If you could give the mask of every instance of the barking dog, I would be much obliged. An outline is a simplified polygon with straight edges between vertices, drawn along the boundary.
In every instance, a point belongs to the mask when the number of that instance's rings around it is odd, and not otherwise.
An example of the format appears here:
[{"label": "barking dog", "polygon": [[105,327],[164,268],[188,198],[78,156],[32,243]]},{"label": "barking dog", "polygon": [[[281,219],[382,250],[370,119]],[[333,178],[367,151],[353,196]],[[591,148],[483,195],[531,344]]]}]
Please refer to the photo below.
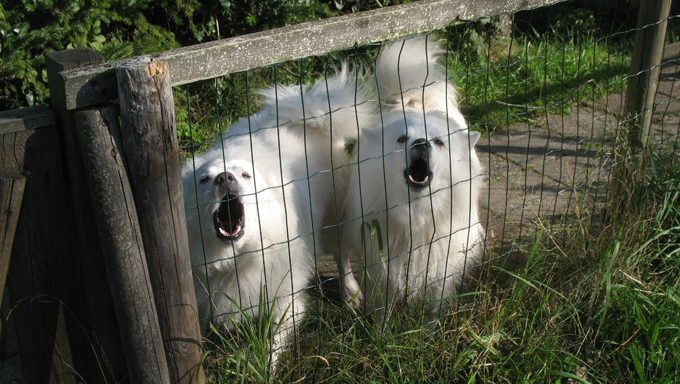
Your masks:
[{"label": "barking dog", "polygon": [[[183,170],[184,187],[191,255],[200,314],[205,332],[209,321],[220,327],[229,328],[244,315],[251,317],[262,316],[258,308],[269,308],[279,331],[274,334],[274,346],[280,346],[292,333],[295,322],[305,310],[306,304],[302,292],[313,276],[314,249],[318,255],[338,249],[337,211],[343,198],[347,180],[345,143],[358,135],[358,122],[374,116],[374,105],[368,102],[355,106],[355,99],[368,99],[355,85],[355,74],[344,65],[336,74],[307,87],[278,85],[262,92],[264,104],[260,111],[235,123],[229,130],[208,152],[187,162]],[[259,302],[262,297],[266,298],[266,303]]]},{"label": "barking dog", "polygon": [[[280,329],[273,335],[272,346],[276,351],[290,335],[306,306],[303,291],[312,275],[310,254],[305,237],[290,240],[285,228],[295,226],[294,217],[287,220],[281,189],[273,189],[269,187],[265,178],[254,169],[252,163],[238,159],[223,159],[221,151],[216,154],[213,150],[196,159],[201,164],[194,172],[193,164],[185,166],[184,186],[190,248],[200,316],[203,332],[207,330],[209,320],[219,328],[229,330],[244,316],[255,318],[262,316],[271,316],[273,329]],[[277,353],[272,354],[272,364],[276,362]]]},{"label": "barking dog", "polygon": [[375,68],[377,91],[381,100],[382,124],[363,129],[358,141],[355,165],[351,176],[344,206],[346,223],[342,228],[343,244],[349,247],[349,255],[361,265],[362,277],[360,285],[352,276],[348,257],[339,264],[347,295],[362,298],[367,308],[376,312],[383,319],[391,304],[399,300],[410,302],[417,298],[424,300],[431,320],[439,309],[442,299],[455,293],[466,269],[478,261],[483,250],[484,230],[479,221],[478,197],[483,184],[483,170],[473,147],[481,135],[470,131],[458,107],[456,92],[445,76],[445,68],[436,62],[443,51],[424,37],[394,41],[385,47],[378,57]]}]

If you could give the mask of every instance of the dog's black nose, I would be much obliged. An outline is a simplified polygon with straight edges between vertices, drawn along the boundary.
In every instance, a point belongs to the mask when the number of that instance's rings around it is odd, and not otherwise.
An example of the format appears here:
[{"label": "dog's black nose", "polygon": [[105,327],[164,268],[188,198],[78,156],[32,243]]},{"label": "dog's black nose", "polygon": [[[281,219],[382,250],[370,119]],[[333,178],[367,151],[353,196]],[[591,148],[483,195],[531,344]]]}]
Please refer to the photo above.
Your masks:
[{"label": "dog's black nose", "polygon": [[231,185],[236,183],[236,179],[234,175],[232,173],[228,172],[223,172],[219,174],[218,174],[215,179],[215,184],[218,185]]},{"label": "dog's black nose", "polygon": [[413,149],[423,149],[430,148],[431,146],[430,142],[426,139],[424,138],[420,138],[413,141],[412,145],[411,145]]}]

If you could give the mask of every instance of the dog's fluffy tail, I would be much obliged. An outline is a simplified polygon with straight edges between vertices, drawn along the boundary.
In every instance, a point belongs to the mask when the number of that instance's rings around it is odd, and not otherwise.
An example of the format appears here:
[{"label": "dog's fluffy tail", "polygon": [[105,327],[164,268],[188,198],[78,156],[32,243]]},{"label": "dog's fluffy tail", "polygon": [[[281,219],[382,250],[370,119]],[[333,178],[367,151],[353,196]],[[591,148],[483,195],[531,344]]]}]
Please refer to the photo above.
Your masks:
[{"label": "dog's fluffy tail", "polygon": [[[305,87],[295,86],[286,86],[266,89],[260,92],[264,97],[266,109],[279,113],[276,118],[280,125],[292,124],[296,126],[303,126],[308,136],[321,134],[327,142],[331,136],[334,150],[338,155],[345,150],[345,146],[358,137],[360,129],[373,123],[376,115],[375,99],[371,97],[363,79],[364,75],[356,69],[350,69],[348,64],[344,63],[332,76],[323,77],[310,86]],[[301,134],[304,129],[297,129]]]},{"label": "dog's fluffy tail", "polygon": [[451,114],[459,114],[457,93],[454,87],[447,79],[446,67],[439,62],[445,52],[434,40],[433,36],[418,36],[409,38],[395,40],[384,47],[378,57],[375,66],[375,74],[380,98],[383,104],[389,108],[412,110],[419,112],[428,111],[439,111]]}]

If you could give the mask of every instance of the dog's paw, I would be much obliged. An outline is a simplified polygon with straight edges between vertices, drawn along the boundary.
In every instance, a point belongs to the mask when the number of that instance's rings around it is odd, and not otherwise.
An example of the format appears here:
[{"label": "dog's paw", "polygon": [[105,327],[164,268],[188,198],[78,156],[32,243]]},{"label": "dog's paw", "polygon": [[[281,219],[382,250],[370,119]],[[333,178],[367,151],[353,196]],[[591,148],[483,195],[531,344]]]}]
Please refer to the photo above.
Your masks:
[{"label": "dog's paw", "polygon": [[348,275],[343,278],[344,290],[343,295],[346,302],[353,308],[358,309],[362,307],[364,300],[363,294],[356,279],[352,275]]}]

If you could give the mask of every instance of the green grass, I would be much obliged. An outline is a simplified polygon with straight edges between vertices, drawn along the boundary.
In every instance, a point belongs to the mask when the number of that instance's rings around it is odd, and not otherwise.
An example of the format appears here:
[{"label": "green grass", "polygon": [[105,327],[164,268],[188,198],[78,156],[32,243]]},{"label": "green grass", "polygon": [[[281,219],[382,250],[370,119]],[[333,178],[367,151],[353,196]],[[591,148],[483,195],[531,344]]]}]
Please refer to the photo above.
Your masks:
[{"label": "green grass", "polygon": [[[566,40],[555,37],[515,37],[495,37],[488,42],[475,40],[475,50],[459,48],[450,43],[448,58],[448,74],[460,92],[463,112],[473,129],[489,133],[500,127],[535,119],[545,113],[570,113],[572,106],[578,103],[591,104],[602,102],[607,94],[622,91],[625,84],[622,79],[627,70],[629,50],[624,42],[592,37],[575,40]],[[175,91],[178,131],[180,146],[185,149],[193,147],[203,148],[240,117],[247,116],[257,111],[259,99],[255,92],[273,83],[288,84],[310,83],[337,67],[341,59],[355,60],[369,67],[379,47],[371,46],[321,57],[314,57],[244,73],[240,73],[180,88]]]},{"label": "green grass", "polygon": [[500,127],[535,119],[539,116],[548,113],[569,114],[574,104],[593,104],[603,101],[607,94],[622,91],[625,84],[621,77],[627,72],[629,50],[620,42],[611,42],[605,39],[592,37],[576,40],[566,40],[555,38],[522,38],[509,36],[490,40],[484,44],[481,52],[473,55],[460,53],[451,55],[449,59],[449,69],[454,82],[461,93],[461,103],[463,111],[470,124],[483,132],[491,132]]},{"label": "green grass", "polygon": [[[422,314],[415,309],[399,308],[382,330],[371,318],[327,299],[316,300],[300,329],[296,345],[285,352],[273,381],[353,383],[399,382],[510,383],[672,383],[680,373],[680,174],[677,156],[650,162],[643,185],[633,193],[635,206],[610,224],[591,224],[590,218],[575,218],[565,225],[541,228],[530,242],[516,242],[513,258],[525,260],[520,268],[496,259],[486,264],[472,288],[452,302],[440,328],[421,328]],[[450,75],[460,92],[462,108],[473,129],[489,133],[512,124],[539,121],[545,113],[570,114],[575,105],[604,103],[608,94],[622,92],[628,64],[629,43],[588,37],[577,39],[515,37],[493,38],[491,44],[477,42],[474,50],[453,48],[447,59]],[[215,83],[212,94],[185,88],[183,92],[187,113],[178,119],[190,135],[182,141],[185,146],[212,138],[229,123],[258,109],[253,90],[276,81],[283,83],[311,82],[344,56],[340,54],[228,77],[225,84]],[[235,340],[220,339],[208,349],[206,360],[210,382],[259,382],[269,380],[263,367],[264,356],[243,345],[254,345],[257,352],[267,345],[267,334],[255,324],[245,325]],[[355,52],[368,63],[375,52],[375,47]],[[213,94],[209,108],[199,102]]]},{"label": "green grass", "polygon": [[[389,320],[382,333],[371,318],[324,300],[313,305],[317,310],[308,316],[298,337],[298,345],[286,353],[275,379],[281,382],[371,383],[376,382],[537,383],[673,383],[680,374],[680,173],[676,153],[674,158],[666,157],[652,161],[642,185],[635,192],[635,206],[614,224],[589,226],[590,220],[573,220],[573,225],[541,229],[532,241],[519,243],[513,251],[526,260],[522,267],[513,267],[496,260],[485,265],[478,284],[451,304],[442,326],[433,330],[419,326],[421,317],[417,310],[400,308]],[[208,370],[214,382],[259,382],[257,364],[241,364],[239,369],[222,370],[213,368]],[[243,345],[224,344],[207,356],[243,356]]]}]

